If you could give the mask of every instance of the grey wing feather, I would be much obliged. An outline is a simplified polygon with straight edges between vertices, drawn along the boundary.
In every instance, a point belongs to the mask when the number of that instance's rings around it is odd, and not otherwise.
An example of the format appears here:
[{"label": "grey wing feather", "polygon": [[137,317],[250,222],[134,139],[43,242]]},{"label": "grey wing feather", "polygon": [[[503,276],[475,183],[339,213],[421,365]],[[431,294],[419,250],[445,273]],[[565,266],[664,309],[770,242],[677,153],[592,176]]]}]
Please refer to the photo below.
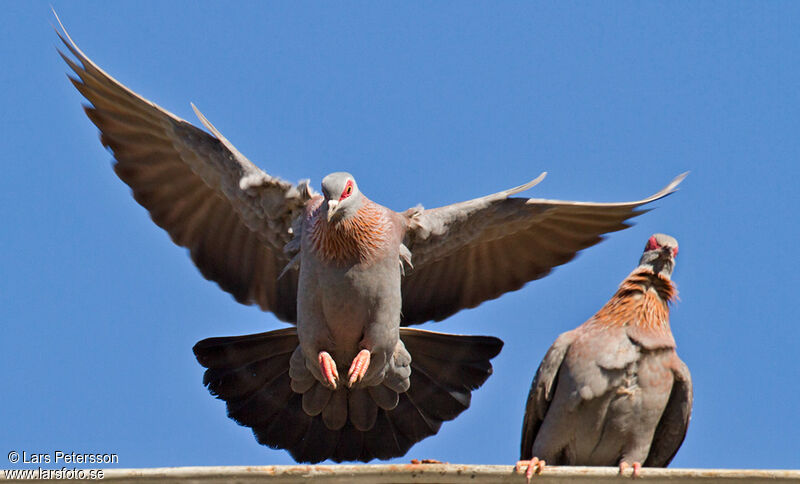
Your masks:
[{"label": "grey wing feather", "polygon": [[675,355],[676,363],[673,370],[674,381],[670,397],[655,432],[648,456],[643,465],[647,467],[666,467],[673,459],[685,438],[691,416],[693,393],[691,376],[687,366]]},{"label": "grey wing feather", "polygon": [[525,283],[545,276],[555,267],[573,259],[578,252],[601,241],[604,234],[628,228],[627,220],[648,211],[637,208],[671,194],[687,174],[682,174],[657,193],[638,201],[618,203],[593,203],[511,197],[539,182],[544,174],[527,185],[480,198],[430,210],[416,208],[406,211],[407,230],[404,243],[412,253],[413,270],[408,271],[402,283],[403,300],[402,325],[419,324],[432,319],[439,321],[462,309],[474,307],[485,301],[522,287]]},{"label": "grey wing feather", "polygon": [[148,210],[155,223],[167,231],[175,243],[189,249],[192,259],[205,277],[216,282],[241,303],[258,305],[283,320],[293,322],[296,318],[296,269],[277,281],[277,276],[290,259],[281,250],[291,238],[291,222],[300,215],[306,202],[313,195],[306,182],[296,186],[263,172],[240,153],[194,108],[200,119],[215,136],[210,135],[131,91],[94,64],[73,42],[62,26],[63,34],[56,32],[64,44],[81,65],[59,52],[78,78],[69,77],[75,86],[92,105],[84,107],[87,115],[100,131],[102,143],[112,152],[116,160],[114,168],[119,177],[131,187],[135,199]]},{"label": "grey wing feather", "polygon": [[573,332],[568,332],[561,335],[549,349],[539,367],[533,380],[527,401],[524,417],[522,430],[520,460],[528,460],[532,458],[532,450],[534,442],[552,401],[555,391],[561,366],[568,349],[574,338]]}]

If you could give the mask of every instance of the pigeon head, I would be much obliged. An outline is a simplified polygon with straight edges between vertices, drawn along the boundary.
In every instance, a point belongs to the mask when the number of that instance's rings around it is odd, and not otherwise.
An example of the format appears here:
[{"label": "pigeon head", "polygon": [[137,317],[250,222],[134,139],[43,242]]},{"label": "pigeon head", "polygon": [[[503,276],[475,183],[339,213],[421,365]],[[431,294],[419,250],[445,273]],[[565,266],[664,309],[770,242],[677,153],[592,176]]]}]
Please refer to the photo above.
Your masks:
[{"label": "pigeon head", "polygon": [[654,234],[649,238],[642,256],[639,265],[648,267],[652,269],[654,273],[659,274],[669,279],[672,273],[678,251],[678,244],[676,239],[666,234]]},{"label": "pigeon head", "polygon": [[338,172],[327,175],[323,178],[321,186],[325,201],[325,206],[328,221],[340,221],[355,216],[362,203],[362,197],[353,176],[345,172]]}]

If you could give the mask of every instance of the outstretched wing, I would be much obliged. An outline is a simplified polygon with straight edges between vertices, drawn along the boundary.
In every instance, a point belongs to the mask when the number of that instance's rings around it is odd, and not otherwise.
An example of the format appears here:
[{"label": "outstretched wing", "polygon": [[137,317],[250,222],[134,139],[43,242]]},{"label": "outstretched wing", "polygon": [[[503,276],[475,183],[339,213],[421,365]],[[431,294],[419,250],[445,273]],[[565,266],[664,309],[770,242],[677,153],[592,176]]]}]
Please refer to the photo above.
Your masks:
[{"label": "outstretched wing", "polygon": [[525,185],[484,197],[429,210],[417,208],[404,212],[408,227],[404,243],[411,252],[413,268],[407,272],[402,284],[402,325],[419,324],[432,319],[439,321],[462,309],[475,307],[481,303],[522,287],[525,283],[545,276],[555,267],[573,259],[577,252],[600,242],[605,234],[627,228],[626,220],[648,211],[637,209],[642,205],[655,201],[673,192],[687,174],[680,175],[662,190],[642,200],[619,203],[599,203],[520,198],[510,198],[515,194],[530,188],[544,178],[544,172],[539,178]]},{"label": "outstretched wing", "polygon": [[676,454],[686,436],[691,414],[693,395],[691,376],[687,366],[674,354],[673,374],[674,380],[669,400],[655,432],[648,456],[643,465],[647,467],[666,467]]},{"label": "outstretched wing", "polygon": [[146,208],[157,225],[166,230],[176,244],[188,248],[192,259],[204,276],[245,304],[257,304],[264,310],[273,312],[281,320],[294,322],[296,318],[297,270],[291,270],[278,280],[279,273],[289,261],[282,248],[291,238],[292,221],[300,215],[306,202],[313,195],[306,182],[296,186],[263,172],[240,153],[195,109],[197,114],[213,136],[172,114],[128,89],[97,66],[74,43],[62,26],[63,34],[56,32],[79,64],[63,53],[59,52],[78,78],[69,77],[75,86],[92,105],[84,107],[87,115],[99,129],[101,142],[114,154],[116,174],[132,189],[135,200]]}]

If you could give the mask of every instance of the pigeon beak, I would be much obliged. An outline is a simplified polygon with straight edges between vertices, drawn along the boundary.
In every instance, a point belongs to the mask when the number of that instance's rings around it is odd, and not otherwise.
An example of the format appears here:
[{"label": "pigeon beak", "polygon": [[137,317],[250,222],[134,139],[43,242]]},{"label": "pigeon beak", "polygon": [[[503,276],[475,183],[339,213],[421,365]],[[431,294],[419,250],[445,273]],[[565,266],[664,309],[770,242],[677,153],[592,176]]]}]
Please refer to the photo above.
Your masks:
[{"label": "pigeon beak", "polygon": [[663,247],[659,252],[659,256],[658,254],[659,259],[664,260],[671,260],[674,258],[673,253],[673,249],[667,248],[669,247]]},{"label": "pigeon beak", "polygon": [[333,199],[329,200],[328,201],[327,219],[329,223],[336,212],[338,208],[340,202],[337,200],[331,200]]}]

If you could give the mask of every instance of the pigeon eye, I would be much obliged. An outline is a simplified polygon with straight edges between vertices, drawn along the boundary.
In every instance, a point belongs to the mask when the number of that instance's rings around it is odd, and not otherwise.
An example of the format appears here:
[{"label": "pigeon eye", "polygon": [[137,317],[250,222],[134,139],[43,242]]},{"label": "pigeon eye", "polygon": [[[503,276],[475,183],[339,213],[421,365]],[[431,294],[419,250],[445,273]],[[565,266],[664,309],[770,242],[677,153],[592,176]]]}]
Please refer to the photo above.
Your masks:
[{"label": "pigeon eye", "polygon": [[353,184],[352,180],[348,180],[345,188],[342,193],[340,197],[340,201],[348,197],[352,194],[353,188]]}]

